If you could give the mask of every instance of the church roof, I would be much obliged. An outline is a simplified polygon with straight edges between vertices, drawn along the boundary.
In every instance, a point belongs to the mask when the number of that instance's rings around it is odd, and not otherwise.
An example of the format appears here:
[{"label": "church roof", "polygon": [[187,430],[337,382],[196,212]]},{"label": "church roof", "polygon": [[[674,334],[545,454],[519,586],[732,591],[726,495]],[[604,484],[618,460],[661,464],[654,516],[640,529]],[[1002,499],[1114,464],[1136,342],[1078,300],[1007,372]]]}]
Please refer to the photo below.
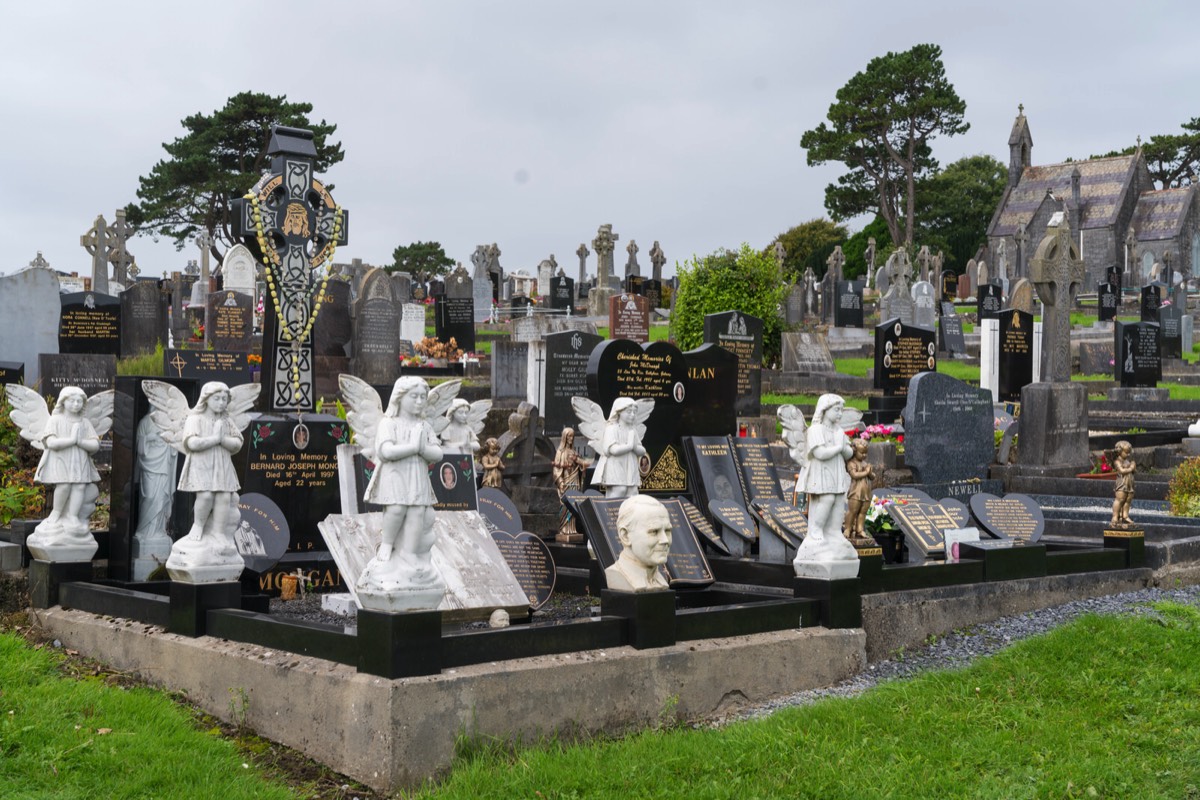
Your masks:
[{"label": "church roof", "polygon": [[1008,193],[1003,209],[989,232],[989,236],[1009,236],[1015,233],[1020,222],[1028,223],[1045,198],[1047,191],[1052,191],[1056,197],[1071,200],[1071,177],[1074,170],[1079,169],[1081,206],[1079,228],[1086,229],[1106,227],[1115,224],[1121,198],[1131,182],[1137,156],[1129,155],[1048,165],[1025,167],[1017,184]]},{"label": "church roof", "polygon": [[1132,227],[1138,240],[1145,241],[1177,238],[1187,217],[1194,193],[1194,187],[1185,187],[1146,192],[1139,197],[1133,216]]}]

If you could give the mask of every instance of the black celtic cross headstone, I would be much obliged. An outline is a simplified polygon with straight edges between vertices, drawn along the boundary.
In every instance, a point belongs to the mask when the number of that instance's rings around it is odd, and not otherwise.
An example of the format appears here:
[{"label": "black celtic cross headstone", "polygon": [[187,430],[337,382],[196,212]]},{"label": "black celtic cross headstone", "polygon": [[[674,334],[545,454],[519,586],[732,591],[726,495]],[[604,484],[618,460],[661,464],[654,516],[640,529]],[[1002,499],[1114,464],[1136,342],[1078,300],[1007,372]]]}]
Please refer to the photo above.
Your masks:
[{"label": "black celtic cross headstone", "polygon": [[[311,130],[275,126],[267,152],[272,158],[271,172],[263,176],[250,191],[254,199],[234,199],[232,208],[233,234],[268,261],[268,276],[272,276],[277,303],[270,300],[264,315],[264,346],[263,383],[270,387],[266,403],[271,411],[313,411],[315,407],[314,366],[310,319],[314,311],[312,300],[313,279],[312,271],[328,259],[336,247],[348,243],[348,213],[339,211],[325,186],[314,177],[314,163],[317,153]],[[264,246],[259,243],[254,210],[260,212]],[[335,242],[335,225],[340,215],[340,228]]]}]

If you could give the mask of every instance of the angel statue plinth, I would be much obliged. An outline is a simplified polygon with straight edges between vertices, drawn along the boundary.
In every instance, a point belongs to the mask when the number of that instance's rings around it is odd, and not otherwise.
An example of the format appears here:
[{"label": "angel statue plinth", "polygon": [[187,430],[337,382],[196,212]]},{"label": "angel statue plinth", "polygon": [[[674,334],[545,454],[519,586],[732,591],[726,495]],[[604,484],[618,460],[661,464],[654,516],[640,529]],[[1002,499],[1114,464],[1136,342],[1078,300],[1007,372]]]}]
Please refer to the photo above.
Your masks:
[{"label": "angel statue plinth", "polygon": [[193,584],[238,581],[245,564],[235,545],[235,534],[239,521],[238,503],[240,486],[231,457],[243,447],[243,431],[251,420],[252,408],[261,388],[261,384],[248,384],[231,388],[222,382],[205,382],[194,407],[189,407],[183,394],[175,387],[159,381],[144,380],[142,386],[151,406],[150,418],[163,440],[185,456],[178,487],[179,491],[194,493],[193,524],[188,533],[173,544],[165,565],[171,580]]},{"label": "angel statue plinth", "polygon": [[448,587],[433,563],[431,552],[435,541],[433,505],[435,501],[428,465],[442,459],[443,449],[439,436],[451,422],[446,414],[461,385],[461,381],[449,381],[431,390],[424,379],[405,375],[395,382],[385,411],[374,388],[357,377],[341,374],[338,381],[347,410],[347,420],[365,457],[375,465],[363,499],[384,507],[379,547],[360,575],[356,587],[357,600],[364,609],[392,612],[438,608]]},{"label": "angel statue plinth", "polygon": [[34,476],[36,482],[54,486],[52,512],[37,527],[26,543],[35,559],[50,562],[90,561],[98,548],[98,543],[90,532],[88,521],[99,493],[96,483],[100,477],[91,459],[100,447],[100,438],[111,428],[115,394],[111,389],[88,398],[82,389],[70,386],[62,388],[52,413],[39,392],[18,384],[6,384],[7,396],[12,406],[11,419],[20,430],[20,435],[43,452]]},{"label": "angel statue plinth", "polygon": [[776,413],[784,429],[784,440],[791,456],[800,468],[797,490],[808,496],[808,530],[792,562],[796,576],[829,580],[857,577],[859,568],[858,553],[842,532],[847,509],[847,494],[851,484],[846,462],[855,454],[845,430],[856,426],[862,414],[853,410],[847,412],[842,397],[827,393],[819,398],[810,427],[806,430],[802,412],[793,405],[782,406]]},{"label": "angel statue plinth", "polygon": [[572,397],[572,406],[580,422],[578,429],[589,439],[589,445],[599,456],[596,462],[592,484],[604,488],[606,498],[626,498],[638,495],[641,481],[640,461],[647,451],[641,443],[646,431],[645,423],[654,408],[655,400],[622,397],[615,400],[606,421],[600,406],[587,398]]}]

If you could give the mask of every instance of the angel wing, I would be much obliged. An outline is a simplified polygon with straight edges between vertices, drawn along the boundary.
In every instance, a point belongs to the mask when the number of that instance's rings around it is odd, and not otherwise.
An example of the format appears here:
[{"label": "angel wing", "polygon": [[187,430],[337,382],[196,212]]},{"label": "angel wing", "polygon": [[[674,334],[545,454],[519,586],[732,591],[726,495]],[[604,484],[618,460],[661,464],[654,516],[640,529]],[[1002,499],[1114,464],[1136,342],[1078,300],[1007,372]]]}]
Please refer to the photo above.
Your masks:
[{"label": "angel wing", "polygon": [[245,429],[256,415],[252,410],[261,390],[261,384],[249,383],[230,388],[230,403],[226,412],[230,418],[236,430],[241,431]]},{"label": "angel wing", "polygon": [[636,429],[639,441],[645,438],[646,428],[645,423],[653,411],[655,406],[655,401],[652,399],[634,399],[635,418],[637,425]]},{"label": "angel wing", "polygon": [[435,434],[440,436],[450,422],[446,414],[452,402],[457,396],[462,384],[462,380],[452,380],[440,384],[430,390],[424,410],[424,417],[431,425]]},{"label": "angel wing", "polygon": [[470,403],[470,409],[467,419],[467,424],[477,437],[483,433],[485,419],[492,406],[493,402],[491,399],[484,399]]},{"label": "angel wing", "polygon": [[789,450],[789,455],[800,467],[804,467],[807,460],[806,449],[806,424],[803,413],[798,407],[789,404],[781,406],[777,411],[777,416],[783,428],[782,438]]},{"label": "angel wing", "polygon": [[361,379],[347,374],[340,374],[338,379],[340,391],[347,410],[347,422],[356,435],[355,441],[362,447],[363,455],[368,459],[373,459],[375,455],[375,440],[380,422],[383,416],[383,407],[379,396],[375,389]]},{"label": "angel wing", "polygon": [[841,428],[847,432],[857,429],[861,426],[863,419],[863,412],[858,409],[847,406],[843,408],[840,424]]},{"label": "angel wing", "polygon": [[85,401],[83,413],[93,427],[98,437],[102,438],[113,426],[113,414],[115,402],[115,390],[107,390],[93,395]]},{"label": "angel wing", "polygon": [[40,451],[45,449],[40,440],[50,416],[46,401],[38,392],[20,384],[6,384],[7,397],[13,408],[10,417],[20,430],[20,435]]},{"label": "angel wing", "polygon": [[187,454],[183,441],[183,433],[185,422],[190,410],[186,397],[176,387],[160,381],[152,380],[142,380],[142,388],[151,405],[150,417],[165,442],[181,453]]},{"label": "angel wing", "polygon": [[601,407],[590,399],[583,397],[576,396],[571,398],[572,407],[577,417],[580,421],[578,428],[580,433],[588,440],[594,451],[599,452],[596,448],[602,440],[606,423]]}]

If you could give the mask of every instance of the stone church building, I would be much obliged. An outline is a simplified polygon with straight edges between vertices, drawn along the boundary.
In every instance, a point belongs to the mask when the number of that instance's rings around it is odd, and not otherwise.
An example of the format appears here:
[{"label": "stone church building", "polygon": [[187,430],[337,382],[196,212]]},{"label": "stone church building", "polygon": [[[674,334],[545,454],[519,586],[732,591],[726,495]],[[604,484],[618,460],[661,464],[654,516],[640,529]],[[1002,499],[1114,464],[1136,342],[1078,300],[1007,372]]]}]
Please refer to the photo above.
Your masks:
[{"label": "stone church building", "polygon": [[1052,215],[1065,209],[1087,271],[1082,291],[1094,291],[1109,266],[1121,267],[1124,287],[1148,284],[1155,263],[1168,264],[1171,271],[1187,277],[1200,275],[1200,204],[1195,199],[1197,186],[1156,190],[1140,148],[1134,154],[1039,166],[1031,165],[1032,137],[1022,107],[1017,115],[1009,139],[1010,156],[1007,186],[988,227],[986,259],[994,274],[1006,274],[1009,278],[1028,277],[1030,259],[1043,238]]}]

